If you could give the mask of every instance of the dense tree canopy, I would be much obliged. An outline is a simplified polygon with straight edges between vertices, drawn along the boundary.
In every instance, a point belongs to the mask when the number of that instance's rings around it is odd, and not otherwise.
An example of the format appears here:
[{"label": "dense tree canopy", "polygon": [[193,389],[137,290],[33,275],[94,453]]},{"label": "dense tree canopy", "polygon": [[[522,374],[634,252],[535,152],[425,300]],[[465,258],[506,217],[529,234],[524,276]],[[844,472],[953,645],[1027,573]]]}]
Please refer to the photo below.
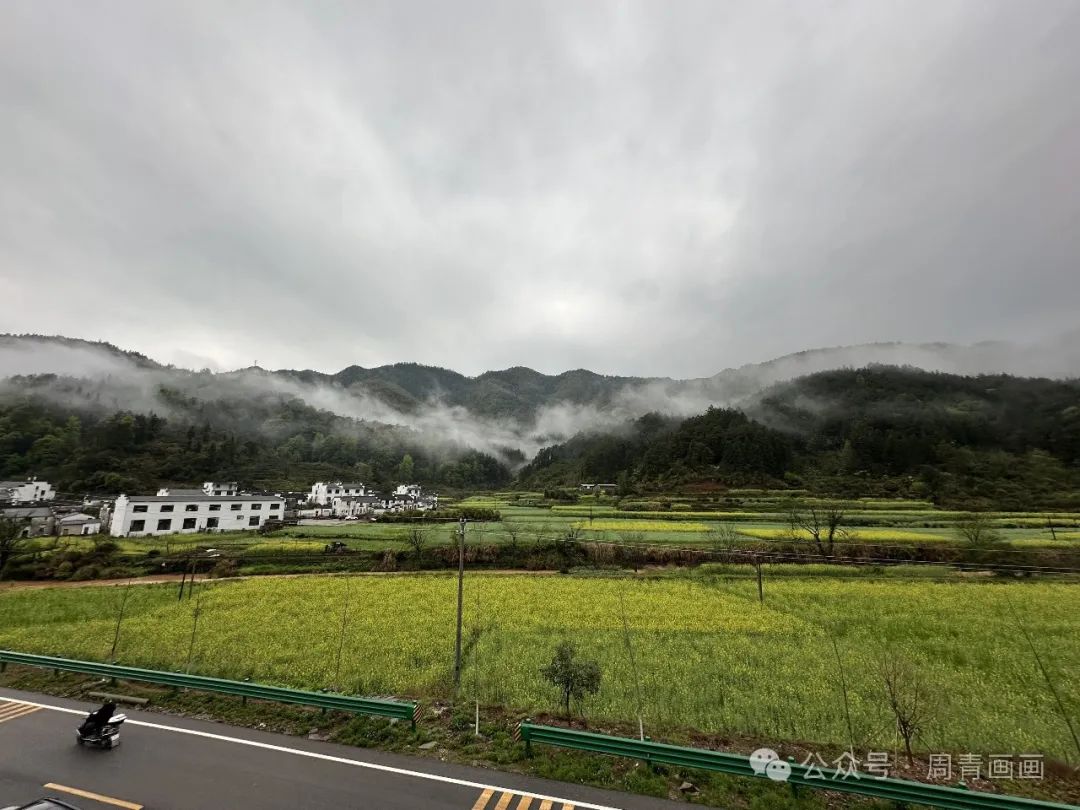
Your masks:
[{"label": "dense tree canopy", "polygon": [[782,485],[789,482],[841,495],[906,494],[954,504],[982,504],[1021,509],[1042,505],[1075,506],[1080,475],[1080,382],[993,376],[965,377],[905,368],[873,367],[817,373],[770,389],[742,410],[716,409],[680,422],[654,415],[633,422],[618,436],[583,434],[544,450],[521,473],[522,482],[535,486],[630,479],[639,487],[649,488],[694,480]]},{"label": "dense tree canopy", "polygon": [[342,477],[357,478],[381,487],[404,481],[475,489],[507,484],[511,471],[496,459],[470,449],[448,444],[433,446],[409,430],[339,417],[295,401],[281,405],[249,403],[246,409],[234,402],[218,403],[217,409],[207,409],[204,402],[188,403],[172,399],[173,415],[167,418],[151,413],[79,411],[33,396],[0,402],[0,478],[33,474],[49,480],[64,490],[79,492],[148,492],[163,484],[196,482],[216,478],[236,479],[256,488],[306,488],[313,480]]},{"label": "dense tree canopy", "polygon": [[[895,494],[929,498],[943,504],[1019,508],[1080,506],[1080,382],[992,376],[964,377],[891,366],[817,373],[773,387],[740,408],[715,408],[685,420],[650,413],[608,433],[583,433],[541,450],[518,474],[520,486],[543,488],[587,481],[617,482],[622,490],[663,488],[688,482],[709,481],[725,485],[799,486],[846,497]],[[355,477],[382,487],[411,478],[428,485],[472,489],[508,486],[512,471],[498,459],[452,442],[440,442],[401,427],[345,418],[286,397],[252,394],[208,401],[163,386],[152,399],[162,412],[117,410],[114,401],[99,402],[101,390],[74,379],[26,379],[0,398],[0,477],[39,475],[70,491],[146,492],[160,485],[225,477],[268,488],[303,488],[319,478]],[[508,447],[502,458],[522,462],[520,451]],[[588,378],[569,374],[563,380],[587,384]]]}]

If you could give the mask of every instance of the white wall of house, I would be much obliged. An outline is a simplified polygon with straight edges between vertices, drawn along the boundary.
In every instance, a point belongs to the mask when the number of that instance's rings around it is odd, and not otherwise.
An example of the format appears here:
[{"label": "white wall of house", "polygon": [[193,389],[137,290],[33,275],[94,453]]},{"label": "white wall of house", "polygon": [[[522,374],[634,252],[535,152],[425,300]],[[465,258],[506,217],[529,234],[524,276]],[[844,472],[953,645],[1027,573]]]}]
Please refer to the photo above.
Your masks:
[{"label": "white wall of house", "polygon": [[59,522],[59,536],[88,535],[98,534],[101,530],[101,522],[88,515],[81,514],[62,518]]},{"label": "white wall of house", "polygon": [[367,516],[383,510],[384,502],[365,496],[338,496],[333,499],[332,512],[333,516],[339,518]]},{"label": "white wall of house", "polygon": [[0,486],[0,500],[6,499],[15,504],[33,503],[55,499],[55,489],[46,481],[31,480],[23,482],[3,482]]},{"label": "white wall of house", "polygon": [[360,483],[345,483],[340,482],[317,482],[313,484],[308,499],[308,503],[323,506],[332,505],[334,497],[361,496],[366,494],[364,485]]},{"label": "white wall of house", "polygon": [[272,496],[195,496],[191,497],[173,496],[121,496],[116,501],[111,520],[109,533],[113,536],[149,536],[216,531],[252,530],[260,528],[267,520],[281,520],[285,507],[284,499]]},{"label": "white wall of house", "polygon": [[239,494],[237,482],[211,482],[203,482],[202,492],[209,496],[234,496]]}]

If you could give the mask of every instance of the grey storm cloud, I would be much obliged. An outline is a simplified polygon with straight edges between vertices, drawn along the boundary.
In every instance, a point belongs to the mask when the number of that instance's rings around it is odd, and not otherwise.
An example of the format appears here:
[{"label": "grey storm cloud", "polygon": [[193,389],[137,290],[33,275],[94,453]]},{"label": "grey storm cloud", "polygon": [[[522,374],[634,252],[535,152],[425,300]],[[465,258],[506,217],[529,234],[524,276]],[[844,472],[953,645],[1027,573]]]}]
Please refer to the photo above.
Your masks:
[{"label": "grey storm cloud", "polygon": [[328,370],[411,359],[471,373],[519,364],[550,372],[576,367],[621,374],[692,376],[815,346],[878,341],[1040,341],[1075,327],[1080,296],[1080,5],[1070,0],[810,3],[162,3],[5,0],[0,15],[0,331],[52,333],[106,340],[185,367],[289,366]]}]

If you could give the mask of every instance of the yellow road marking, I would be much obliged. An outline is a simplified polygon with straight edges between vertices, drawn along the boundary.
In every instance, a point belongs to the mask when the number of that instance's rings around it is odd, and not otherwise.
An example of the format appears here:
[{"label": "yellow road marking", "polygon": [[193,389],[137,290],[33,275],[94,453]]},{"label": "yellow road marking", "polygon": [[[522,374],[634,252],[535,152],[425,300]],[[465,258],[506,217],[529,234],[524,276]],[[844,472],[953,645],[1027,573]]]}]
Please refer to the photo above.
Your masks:
[{"label": "yellow road marking", "polygon": [[484,810],[489,800],[494,792],[492,789],[485,789],[478,798],[473,806],[472,810]]},{"label": "yellow road marking", "polygon": [[4,711],[3,720],[10,719],[32,713],[38,708],[36,707],[21,707],[17,709]]},{"label": "yellow road marking", "polygon": [[532,801],[532,797],[528,796],[522,796],[521,800],[517,806],[516,810],[527,810],[531,805]]},{"label": "yellow road marking", "polygon": [[552,800],[542,800],[539,810],[551,810],[552,806]]},{"label": "yellow road marking", "polygon": [[514,794],[505,791],[500,798],[494,810],[506,810],[507,807],[512,799]]},{"label": "yellow road marking", "polygon": [[563,806],[563,810],[574,810],[574,805],[570,803],[564,803]]},{"label": "yellow road marking", "polygon": [[122,808],[126,810],[144,810],[142,805],[74,788],[53,783],[44,784],[44,789],[55,790],[68,793],[73,795]]},{"label": "yellow road marking", "polygon": [[35,706],[28,706],[24,704],[9,704],[0,709],[0,723],[15,719],[19,717],[31,714],[40,709]]}]

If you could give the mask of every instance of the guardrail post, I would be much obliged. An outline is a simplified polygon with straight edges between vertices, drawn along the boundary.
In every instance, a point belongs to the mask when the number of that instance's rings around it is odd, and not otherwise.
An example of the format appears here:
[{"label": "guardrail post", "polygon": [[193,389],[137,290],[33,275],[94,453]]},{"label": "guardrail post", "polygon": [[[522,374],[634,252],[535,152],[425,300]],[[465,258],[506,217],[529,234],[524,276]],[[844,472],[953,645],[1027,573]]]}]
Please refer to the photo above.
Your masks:
[{"label": "guardrail post", "polygon": [[7,662],[5,661],[0,661],[0,674],[6,672]]},{"label": "guardrail post", "polygon": [[527,723],[531,720],[527,718],[523,721],[518,723],[514,735],[516,740],[524,741],[524,749],[526,757],[532,757],[533,753],[531,741],[528,731],[522,727],[523,723]]},{"label": "guardrail post", "polygon": [[[800,794],[800,787],[794,783],[789,781],[788,783],[793,798],[797,800]],[[787,760],[790,765],[794,766],[797,764],[794,757],[788,756]]]}]

